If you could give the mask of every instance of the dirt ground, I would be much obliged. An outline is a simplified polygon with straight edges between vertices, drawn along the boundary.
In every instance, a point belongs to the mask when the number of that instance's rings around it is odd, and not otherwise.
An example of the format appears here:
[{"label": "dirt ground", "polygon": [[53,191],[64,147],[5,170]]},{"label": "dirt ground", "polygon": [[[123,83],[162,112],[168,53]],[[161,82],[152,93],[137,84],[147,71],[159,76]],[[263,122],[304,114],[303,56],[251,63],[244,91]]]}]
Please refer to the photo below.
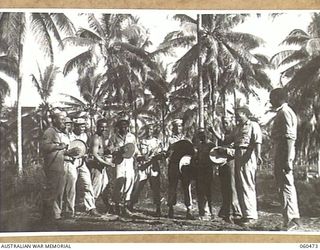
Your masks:
[{"label": "dirt ground", "polygon": [[[222,219],[216,216],[213,218],[207,217],[206,220],[201,220],[197,215],[197,210],[192,211],[196,218],[193,220],[186,220],[184,205],[180,203],[175,206],[175,218],[171,219],[167,218],[167,208],[164,203],[162,206],[162,216],[158,217],[154,216],[154,209],[151,201],[137,204],[136,211],[132,217],[121,217],[111,216],[106,214],[98,218],[89,216],[84,212],[77,212],[75,218],[71,219],[64,219],[53,223],[43,222],[40,219],[40,214],[33,208],[29,207],[16,208],[15,210],[2,213],[2,231],[11,232],[35,232],[74,231],[278,231],[276,227],[282,220],[282,216],[275,211],[280,211],[279,204],[269,204],[268,208],[264,203],[259,209],[259,220],[254,224],[246,227],[224,222]],[[320,232],[320,218],[313,218],[301,217],[301,227],[294,231],[303,232]],[[217,214],[219,210],[219,204],[214,205]],[[102,206],[98,203],[98,209],[102,211]]]}]

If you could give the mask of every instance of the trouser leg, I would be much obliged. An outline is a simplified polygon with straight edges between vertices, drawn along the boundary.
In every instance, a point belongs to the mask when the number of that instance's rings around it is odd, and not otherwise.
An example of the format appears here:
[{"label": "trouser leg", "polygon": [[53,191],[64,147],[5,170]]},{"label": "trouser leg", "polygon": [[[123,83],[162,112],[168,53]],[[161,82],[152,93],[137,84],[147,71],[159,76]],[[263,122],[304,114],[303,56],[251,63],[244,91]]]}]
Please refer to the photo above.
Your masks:
[{"label": "trouser leg", "polygon": [[[297,194],[294,182],[293,170],[285,173],[284,169],[287,168],[293,169],[293,162],[295,153],[294,150],[290,152],[290,156],[288,158],[288,150],[286,150],[287,144],[282,145],[275,145],[275,148],[277,148],[275,155],[275,177],[277,185],[279,189],[281,202],[282,206],[282,212],[285,224],[292,219],[296,218],[300,218],[299,208],[298,207]],[[287,142],[294,144],[294,140]]]},{"label": "trouser leg", "polygon": [[91,175],[92,185],[94,197],[96,199],[98,198],[101,192],[102,186],[102,171],[99,171],[101,170],[95,168],[91,168]]},{"label": "trouser leg", "polygon": [[205,182],[205,194],[208,205],[209,211],[211,215],[213,215],[212,200],[212,189],[213,177],[213,173],[211,168],[210,165],[207,169],[206,173]]},{"label": "trouser leg", "polygon": [[77,169],[75,165],[71,163],[65,163],[66,173],[65,195],[66,199],[66,213],[70,215],[74,215],[75,211],[76,188],[76,184],[78,173],[77,174]]},{"label": "trouser leg", "polygon": [[78,168],[79,182],[80,180],[82,187],[83,185],[84,197],[84,203],[86,211],[96,208],[95,203],[95,199],[94,194],[91,177],[91,174],[89,170],[86,165],[84,165]]},{"label": "trouser leg", "polygon": [[220,210],[218,214],[219,217],[226,217],[230,215],[230,202],[231,204],[230,197],[230,165],[228,164],[225,165],[220,167],[219,170],[219,175],[221,191],[222,199],[222,204]]},{"label": "trouser leg", "polygon": [[52,218],[56,219],[61,218],[62,207],[64,190],[66,180],[65,179],[65,172],[63,171],[55,171],[47,170],[46,173],[47,184],[44,197],[45,201],[44,202],[44,208],[45,210],[43,215],[45,220],[46,219],[50,219]]},{"label": "trouser leg", "polygon": [[192,202],[191,185],[191,178],[189,174],[188,169],[185,173],[183,170],[182,175],[182,183],[184,198],[184,202],[187,209],[190,210],[191,208]]},{"label": "trouser leg", "polygon": [[147,182],[147,179],[143,179],[145,180],[137,180],[134,186],[132,193],[131,200],[132,204],[134,204],[138,203],[139,198],[140,194],[142,191],[144,187],[146,182]]},{"label": "trouser leg", "polygon": [[159,176],[150,176],[149,179],[150,184],[152,192],[153,192],[153,198],[154,204],[159,205],[160,205],[161,198],[160,195],[160,174],[157,175]]},{"label": "trouser leg", "polygon": [[240,217],[242,216],[241,210],[238,198],[238,193],[237,189],[236,176],[235,165],[234,161],[232,161],[228,163],[230,171],[230,195],[231,211],[233,216]]},{"label": "trouser leg", "polygon": [[241,208],[242,213],[244,218],[253,219],[258,219],[257,206],[256,193],[255,184],[256,164],[255,159],[251,156],[245,163],[242,156],[242,151],[238,159],[234,159],[240,163],[235,167],[239,169],[238,170],[240,184],[239,189],[240,194],[239,195],[239,200]]},{"label": "trouser leg", "polygon": [[201,169],[199,168],[197,175],[197,180],[196,184],[197,196],[198,203],[199,215],[202,216],[205,214],[205,185],[204,181],[205,175],[204,177],[203,169]]},{"label": "trouser leg", "polygon": [[169,162],[168,171],[168,180],[169,184],[168,191],[168,206],[171,207],[175,205],[177,201],[177,189],[179,176],[179,172],[177,164],[176,164]]}]

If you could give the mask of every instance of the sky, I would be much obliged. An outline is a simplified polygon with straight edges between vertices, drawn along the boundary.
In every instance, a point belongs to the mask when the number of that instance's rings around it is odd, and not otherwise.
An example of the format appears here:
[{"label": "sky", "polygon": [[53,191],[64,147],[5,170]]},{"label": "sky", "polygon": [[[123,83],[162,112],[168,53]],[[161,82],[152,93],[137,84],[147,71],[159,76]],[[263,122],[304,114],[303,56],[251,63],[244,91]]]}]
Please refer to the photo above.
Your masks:
[{"label": "sky", "polygon": [[[262,38],[265,42],[264,46],[258,49],[257,52],[264,54],[270,57],[284,48],[279,45],[292,29],[301,29],[306,30],[307,26],[311,19],[309,11],[289,11],[285,14],[273,19],[268,16],[268,12],[263,12],[260,18],[254,15],[246,19],[246,21],[235,28],[234,30],[253,34]],[[179,28],[179,22],[172,20],[172,15],[179,13],[186,13],[196,18],[196,12],[192,11],[148,10],[128,10],[129,13],[139,16],[141,22],[148,30],[150,34],[150,39],[153,44],[149,49],[154,50],[168,33]],[[37,106],[41,103],[41,99],[31,81],[31,74],[38,74],[37,62],[42,70],[49,62],[43,59],[43,53],[40,52],[30,32],[28,32],[26,37],[25,44],[23,71],[24,71],[22,93],[22,106]],[[64,77],[61,72],[57,77],[54,87],[54,90],[49,100],[54,105],[58,105],[59,101],[64,99],[60,93],[68,93],[80,98],[79,93],[76,83],[77,75],[75,71]],[[62,71],[64,66],[67,61],[80,52],[77,48],[69,48],[63,51],[59,51],[56,57],[56,64]],[[85,16],[78,16],[78,10],[66,10],[66,14],[75,22],[77,27],[84,27],[87,25]],[[16,85],[14,81],[10,81],[11,94],[5,101],[6,105],[13,105],[16,99]],[[252,100],[252,107],[261,107],[267,102],[268,94],[266,91],[261,91],[261,101]],[[274,86],[277,87],[279,82],[279,70],[268,72]],[[168,63],[174,64],[175,58],[163,58]],[[264,111],[257,108],[254,112],[260,116]],[[225,11],[221,13],[239,13],[239,11]],[[218,13],[215,11],[207,11],[204,13]],[[127,12],[121,9],[120,13]],[[110,12],[106,9],[105,12]]]}]

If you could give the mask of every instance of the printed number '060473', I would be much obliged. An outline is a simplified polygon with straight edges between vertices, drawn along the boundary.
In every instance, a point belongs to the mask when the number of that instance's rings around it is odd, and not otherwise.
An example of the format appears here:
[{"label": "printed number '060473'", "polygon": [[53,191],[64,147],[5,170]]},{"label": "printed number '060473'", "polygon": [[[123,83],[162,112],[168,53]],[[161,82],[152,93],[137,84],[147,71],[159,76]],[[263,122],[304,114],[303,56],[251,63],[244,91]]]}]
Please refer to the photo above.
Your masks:
[{"label": "printed number '060473'", "polygon": [[302,243],[304,244],[300,244],[300,248],[305,249],[317,249],[318,248],[318,244]]}]

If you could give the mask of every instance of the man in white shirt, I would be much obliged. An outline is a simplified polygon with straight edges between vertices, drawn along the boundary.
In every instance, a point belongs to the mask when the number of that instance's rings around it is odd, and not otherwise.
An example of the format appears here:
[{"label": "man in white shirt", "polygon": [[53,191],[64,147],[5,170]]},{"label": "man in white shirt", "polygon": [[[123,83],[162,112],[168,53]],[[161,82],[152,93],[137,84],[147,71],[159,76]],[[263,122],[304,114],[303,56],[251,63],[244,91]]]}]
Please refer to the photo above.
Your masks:
[{"label": "man in white shirt", "polygon": [[[113,196],[112,198],[115,205],[115,210],[116,214],[120,215],[120,204],[124,202],[123,207],[122,214],[126,216],[131,216],[130,205],[131,195],[133,188],[135,176],[134,165],[134,154],[132,157],[124,158],[119,162],[114,163],[116,170],[116,176],[113,189]],[[116,124],[116,131],[110,138],[108,144],[108,149],[112,152],[118,152],[115,154],[113,154],[113,162],[116,155],[122,155],[125,145],[129,144],[133,144],[135,148],[134,151],[137,152],[136,139],[134,135],[129,132],[129,126],[130,122],[128,116],[121,116],[118,120]]]}]

